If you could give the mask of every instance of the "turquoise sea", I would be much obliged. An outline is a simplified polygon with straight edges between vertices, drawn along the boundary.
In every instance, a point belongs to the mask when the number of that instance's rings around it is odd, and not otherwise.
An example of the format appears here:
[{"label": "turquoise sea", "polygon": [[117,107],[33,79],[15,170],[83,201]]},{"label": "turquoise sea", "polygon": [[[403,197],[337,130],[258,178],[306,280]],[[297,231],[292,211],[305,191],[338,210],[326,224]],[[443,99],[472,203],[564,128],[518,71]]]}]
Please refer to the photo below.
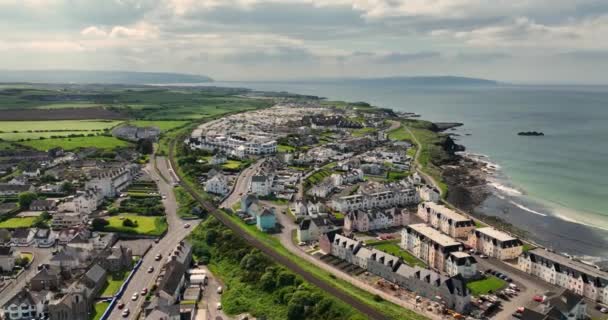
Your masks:
[{"label": "turquoise sea", "polygon": [[[607,259],[608,255],[608,87],[564,86],[523,86],[507,85],[472,87],[468,86],[406,86],[393,83],[367,83],[324,81],[320,82],[230,82],[213,84],[221,86],[243,87],[260,90],[281,91],[322,96],[331,99],[354,101],[366,101],[375,105],[420,114],[422,118],[433,121],[461,122],[465,125],[452,133],[461,134],[456,139],[467,148],[467,152],[486,156],[486,160],[496,164],[500,167],[492,182],[497,194],[477,209],[487,214],[497,215],[530,232],[530,237],[545,246],[592,260]],[[518,131],[540,130],[545,133],[545,137],[527,137],[517,136]]]}]

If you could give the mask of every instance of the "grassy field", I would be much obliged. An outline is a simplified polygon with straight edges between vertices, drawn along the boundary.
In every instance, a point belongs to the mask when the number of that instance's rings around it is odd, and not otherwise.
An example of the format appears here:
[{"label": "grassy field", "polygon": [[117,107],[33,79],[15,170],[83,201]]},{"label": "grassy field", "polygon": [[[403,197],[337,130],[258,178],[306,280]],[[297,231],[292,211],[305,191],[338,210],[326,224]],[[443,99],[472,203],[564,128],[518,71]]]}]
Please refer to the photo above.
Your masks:
[{"label": "grassy field", "polygon": [[4,133],[16,131],[20,132],[37,131],[55,131],[59,130],[74,131],[83,131],[102,130],[107,128],[111,128],[120,123],[122,121],[104,120],[56,120],[52,121],[0,121],[0,130],[4,132]]},{"label": "grassy field", "polygon": [[129,272],[123,271],[121,272],[116,272],[109,275],[108,279],[101,292],[99,297],[113,297],[120,289],[120,288],[125,281]]},{"label": "grassy field", "polygon": [[390,140],[403,141],[412,141],[412,138],[408,131],[402,126],[398,128],[388,132],[388,137]]},{"label": "grassy field", "polygon": [[389,240],[383,241],[372,242],[368,244],[379,250],[401,258],[408,264],[411,266],[415,266],[417,265],[421,267],[426,267],[426,264],[408,252],[400,248],[398,244],[400,240]]},{"label": "grassy field", "polygon": [[32,226],[36,221],[37,217],[14,217],[1,222],[0,223],[0,229],[7,229],[24,228],[28,228]]},{"label": "grassy field", "polygon": [[398,181],[408,177],[410,174],[410,172],[408,171],[389,171],[387,175],[387,180],[392,181]]},{"label": "grassy field", "polygon": [[45,151],[55,147],[60,147],[66,150],[74,150],[80,148],[87,148],[92,147],[109,150],[119,147],[126,147],[132,144],[125,141],[112,137],[104,136],[96,136],[93,137],[58,138],[39,140],[34,140],[19,142],[19,144],[33,148],[38,150]]},{"label": "grassy field", "polygon": [[51,132],[24,132],[12,133],[14,132],[6,133],[0,133],[0,139],[14,142],[26,140],[36,140],[42,138],[50,139],[49,138],[67,137],[71,135],[85,135],[92,134],[96,135],[102,132],[88,131],[66,131],[58,132],[55,131]]},{"label": "grassy field", "polygon": [[99,320],[102,316],[107,308],[108,308],[110,303],[108,302],[98,302],[96,303],[95,303],[93,311],[90,318],[92,320]]},{"label": "grassy field", "polygon": [[144,127],[151,126],[157,127],[162,131],[167,131],[176,128],[180,127],[188,123],[189,121],[172,120],[167,121],[157,120],[158,121],[142,120],[137,120],[133,121],[129,121],[130,124],[140,127]]},{"label": "grassy field", "polygon": [[[105,227],[105,231],[112,232],[136,234],[158,236],[164,233],[168,227],[164,217],[144,216],[140,216],[129,214],[123,214],[119,216],[113,216],[105,219],[109,222],[109,225]],[[129,227],[123,226],[123,222],[126,217],[137,223],[137,227]]]},{"label": "grassy field", "polygon": [[306,183],[310,186],[320,183],[325,178],[330,176],[332,172],[329,170],[325,169],[321,169],[316,172],[310,176],[306,179]]},{"label": "grassy field", "polygon": [[100,105],[90,102],[79,102],[77,103],[57,103],[37,106],[36,109],[60,109],[79,108],[85,108],[96,107]]},{"label": "grassy field", "polygon": [[474,281],[467,283],[467,287],[471,290],[471,295],[478,296],[482,294],[486,294],[491,292],[493,293],[503,288],[507,285],[507,282],[503,280],[493,276],[488,276],[487,278],[482,280]]},{"label": "grassy field", "polygon": [[355,129],[352,131],[352,135],[356,137],[359,137],[367,135],[374,133],[378,131],[376,128],[366,127],[364,128],[359,129]]},{"label": "grassy field", "polygon": [[281,153],[287,153],[292,152],[296,150],[297,149],[293,147],[288,145],[278,145],[277,147],[277,151]]},{"label": "grassy field", "polygon": [[235,160],[227,160],[227,162],[222,165],[222,168],[232,170],[236,170],[240,168],[243,164],[243,162]]},{"label": "grassy field", "polygon": [[192,196],[181,187],[174,187],[173,191],[178,204],[178,208],[177,213],[182,218],[195,218],[196,216],[191,213],[193,208],[197,205],[196,201],[192,197]]}]

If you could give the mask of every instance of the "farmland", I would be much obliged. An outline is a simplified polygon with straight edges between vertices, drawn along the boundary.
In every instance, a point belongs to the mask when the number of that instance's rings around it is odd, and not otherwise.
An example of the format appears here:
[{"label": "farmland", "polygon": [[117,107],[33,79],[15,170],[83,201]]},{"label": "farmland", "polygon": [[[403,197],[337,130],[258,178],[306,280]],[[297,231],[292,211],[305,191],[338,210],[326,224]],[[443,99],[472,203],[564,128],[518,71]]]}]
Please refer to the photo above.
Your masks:
[{"label": "farmland", "polygon": [[166,121],[158,121],[140,120],[137,120],[133,121],[129,121],[130,124],[140,127],[145,127],[152,126],[157,127],[162,131],[167,131],[176,128],[180,127],[188,123],[188,121],[182,121],[178,120],[170,121],[172,120]]},{"label": "farmland", "polygon": [[85,137],[63,138],[58,138],[39,140],[34,140],[19,142],[19,144],[39,150],[46,151],[52,148],[59,147],[63,148],[65,150],[74,150],[80,148],[85,148],[94,147],[100,149],[110,150],[119,147],[126,147],[131,145],[128,142],[111,137],[105,136],[97,136],[93,137]]},{"label": "farmland", "polygon": [[56,121],[0,121],[0,128],[4,133],[17,131],[18,132],[41,131],[88,131],[101,130],[112,127],[120,123],[120,121],[106,120],[58,120]]}]

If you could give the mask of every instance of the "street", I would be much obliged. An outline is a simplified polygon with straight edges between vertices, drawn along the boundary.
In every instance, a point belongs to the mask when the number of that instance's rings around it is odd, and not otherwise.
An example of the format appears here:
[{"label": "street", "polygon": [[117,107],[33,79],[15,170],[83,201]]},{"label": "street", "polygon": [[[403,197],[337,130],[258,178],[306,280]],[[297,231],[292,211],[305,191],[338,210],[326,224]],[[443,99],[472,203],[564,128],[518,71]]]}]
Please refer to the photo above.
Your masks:
[{"label": "street", "polygon": [[256,174],[261,165],[264,161],[264,159],[261,159],[242,171],[239,175],[235,183],[233,190],[229,196],[224,200],[220,206],[220,208],[232,208],[233,205],[239,202],[242,196],[243,195],[248,193],[249,186],[252,176]]},{"label": "street", "polygon": [[[149,174],[152,179],[156,180],[160,193],[167,197],[162,201],[165,208],[168,227],[167,233],[158,243],[154,245],[142,259],[143,261],[141,266],[135,274],[125,291],[121,300],[125,305],[124,310],[113,309],[109,319],[134,319],[140,309],[145,301],[144,297],[140,295],[136,301],[131,301],[132,295],[137,292],[139,294],[143,288],[150,288],[154,283],[160,272],[165,259],[158,261],[154,261],[156,254],[162,254],[163,258],[168,256],[181,240],[185,238],[196,226],[199,222],[195,220],[189,220],[191,227],[187,229],[184,228],[184,223],[177,215],[177,203],[173,193],[173,187],[160,177],[154,166],[154,162],[157,162],[157,167],[166,178],[171,176],[164,157],[152,157],[151,161],[144,170]],[[130,310],[130,315],[125,318],[120,314],[127,308]],[[147,273],[150,266],[154,267],[153,273]]]},{"label": "street", "polygon": [[27,283],[37,272],[37,266],[40,264],[45,264],[49,262],[52,256],[52,251],[55,248],[41,248],[34,246],[28,246],[26,247],[15,247],[15,250],[23,252],[29,252],[33,253],[33,260],[30,266],[16,279],[11,280],[7,287],[0,294],[0,306],[4,305],[10,299],[25,287]]}]

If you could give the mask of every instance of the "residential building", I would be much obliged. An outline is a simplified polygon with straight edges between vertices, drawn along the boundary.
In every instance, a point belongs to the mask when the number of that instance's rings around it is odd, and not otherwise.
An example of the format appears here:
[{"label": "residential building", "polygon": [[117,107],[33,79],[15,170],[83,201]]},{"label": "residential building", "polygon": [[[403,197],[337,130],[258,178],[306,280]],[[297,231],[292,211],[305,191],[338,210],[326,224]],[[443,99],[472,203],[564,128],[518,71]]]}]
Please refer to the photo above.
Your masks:
[{"label": "residential building", "polygon": [[219,173],[209,179],[205,184],[205,191],[211,193],[223,196],[229,193],[230,189],[228,183],[228,179],[223,174]]},{"label": "residential building", "polygon": [[327,179],[318,184],[313,186],[309,191],[310,195],[321,198],[327,198],[331,193],[334,190],[335,186],[332,180],[331,179]]},{"label": "residential building", "polygon": [[52,215],[51,227],[56,230],[74,227],[84,224],[86,218],[78,212],[58,212]]},{"label": "residential building", "polygon": [[271,190],[272,182],[269,176],[261,175],[256,175],[251,178],[250,188],[250,192],[255,195],[260,196],[267,196],[271,194]]},{"label": "residential building", "polygon": [[535,276],[554,285],[556,285],[593,300],[608,304],[608,272],[603,271],[596,267],[561,255],[542,248],[537,248],[530,251],[522,253],[518,259],[518,268],[527,273]]},{"label": "residential building", "polygon": [[383,210],[379,209],[365,210],[359,210],[346,214],[344,221],[344,229],[346,233],[355,232],[366,232],[376,230],[385,229],[393,227],[404,226],[408,224],[410,220],[408,211],[405,209],[393,208],[391,209]]},{"label": "residential building", "polygon": [[139,166],[135,164],[126,163],[122,166],[117,166],[101,169],[90,173],[91,179],[85,183],[85,189],[97,189],[101,195],[101,197],[113,197],[118,195],[120,191],[124,190],[131,182],[136,173],[139,171]]},{"label": "residential building", "polygon": [[249,134],[245,137],[234,134],[225,135],[221,134],[207,133],[209,134],[196,138],[191,138],[187,141],[192,149],[202,149],[212,151],[219,151],[236,156],[254,155],[273,154],[277,152],[277,141],[271,138],[261,135]]},{"label": "residential building", "polygon": [[8,272],[12,271],[15,265],[15,261],[17,257],[17,253],[15,251],[13,247],[7,246],[0,246],[0,272]]},{"label": "residential building", "polygon": [[220,154],[216,154],[209,159],[209,163],[213,165],[221,165],[227,162],[227,159],[225,155]]},{"label": "residential building", "polygon": [[91,252],[84,250],[76,248],[66,247],[62,247],[59,251],[50,258],[49,263],[50,267],[55,267],[67,269],[78,269],[83,268],[87,264],[84,262],[90,261],[90,256]]},{"label": "residential building", "polygon": [[429,202],[440,203],[439,202],[441,198],[440,191],[436,188],[432,186],[428,185],[423,185],[418,187],[418,191],[420,196],[421,201]]},{"label": "residential building", "polygon": [[61,287],[62,279],[60,272],[60,268],[52,267],[48,265],[43,265],[41,270],[33,276],[30,280],[30,286],[31,290],[36,291],[41,291],[46,290],[57,291]]},{"label": "residential building", "polygon": [[28,184],[24,185],[11,184],[7,183],[0,183],[0,196],[14,196],[24,192],[32,192],[35,190],[33,186]]},{"label": "residential building", "polygon": [[15,229],[12,233],[12,242],[17,246],[28,246],[32,244],[33,243],[36,231],[35,228],[17,228],[19,229]]},{"label": "residential building", "polygon": [[568,290],[561,291],[562,292],[549,297],[541,304],[534,309],[525,308],[521,315],[521,320],[537,320],[541,319],[546,320],[581,320],[588,319],[587,310],[587,305],[582,296],[573,292]]},{"label": "residential building", "polygon": [[256,225],[259,230],[264,231],[269,231],[275,228],[276,226],[276,218],[275,213],[272,209],[266,208],[264,208],[261,213],[257,214],[256,217]]},{"label": "residential building", "polygon": [[159,297],[165,300],[169,304],[173,304],[177,302],[179,298],[180,292],[185,283],[185,279],[186,267],[182,264],[176,261],[176,257],[171,257],[171,259],[165,266],[165,273],[159,284]]},{"label": "residential building", "polygon": [[405,227],[401,233],[401,242],[400,244],[403,249],[407,250],[426,263],[433,269],[441,271],[445,271],[446,261],[451,252],[462,251],[464,247],[461,243],[424,224],[413,224]]},{"label": "residential building", "polygon": [[469,254],[464,252],[458,251],[454,251],[456,252],[451,252],[446,260],[445,272],[451,276],[455,276],[459,274],[465,279],[469,279],[473,277],[477,274],[477,262],[475,258]]},{"label": "residential building", "polygon": [[340,186],[345,184],[349,184],[357,182],[363,181],[364,177],[364,172],[360,169],[353,169],[349,171],[342,173],[336,173],[331,175],[331,179],[335,187],[336,186]]},{"label": "residential building", "polygon": [[500,231],[490,227],[486,227],[473,230],[469,233],[467,244],[479,252],[488,256],[503,260],[516,259],[522,252],[523,244],[520,240]]},{"label": "residential building", "polygon": [[57,206],[57,201],[55,200],[50,200],[52,199],[44,200],[39,199],[32,201],[29,207],[30,211],[52,211],[56,210]]},{"label": "residential building", "polygon": [[475,224],[473,220],[460,214],[449,208],[433,202],[424,202],[419,204],[417,214],[421,219],[431,226],[448,235],[453,238],[467,238],[471,230],[475,229]]},{"label": "residential building", "polygon": [[318,241],[321,235],[335,229],[335,227],[331,221],[326,218],[320,217],[315,218],[306,218],[302,220],[298,226],[297,233],[297,237],[299,242]]},{"label": "residential building", "polygon": [[357,194],[353,195],[339,197],[331,202],[333,209],[340,212],[346,213],[358,210],[367,210],[403,206],[414,204],[419,202],[418,194],[413,184],[405,183],[389,184],[381,186],[372,190],[359,190]]},{"label": "residential building", "polygon": [[130,269],[132,265],[133,255],[131,249],[127,247],[121,245],[117,245],[109,249],[102,250],[100,254],[98,254],[99,262],[104,268],[110,272],[116,272]]},{"label": "residential building", "polygon": [[96,299],[106,282],[108,272],[95,263],[79,280],[70,285],[67,289],[56,295],[48,304],[48,312],[51,320],[89,320]]},{"label": "residential building", "polygon": [[102,193],[97,189],[88,189],[84,191],[79,191],[76,195],[67,197],[64,201],[58,205],[58,211],[63,212],[67,211],[85,215],[89,214],[96,210],[98,206],[102,203],[103,199]]},{"label": "residential building", "polygon": [[44,318],[47,314],[46,304],[48,301],[46,295],[36,293],[24,288],[14,296],[2,307],[4,316],[4,319],[11,320],[29,320],[37,318]]}]

